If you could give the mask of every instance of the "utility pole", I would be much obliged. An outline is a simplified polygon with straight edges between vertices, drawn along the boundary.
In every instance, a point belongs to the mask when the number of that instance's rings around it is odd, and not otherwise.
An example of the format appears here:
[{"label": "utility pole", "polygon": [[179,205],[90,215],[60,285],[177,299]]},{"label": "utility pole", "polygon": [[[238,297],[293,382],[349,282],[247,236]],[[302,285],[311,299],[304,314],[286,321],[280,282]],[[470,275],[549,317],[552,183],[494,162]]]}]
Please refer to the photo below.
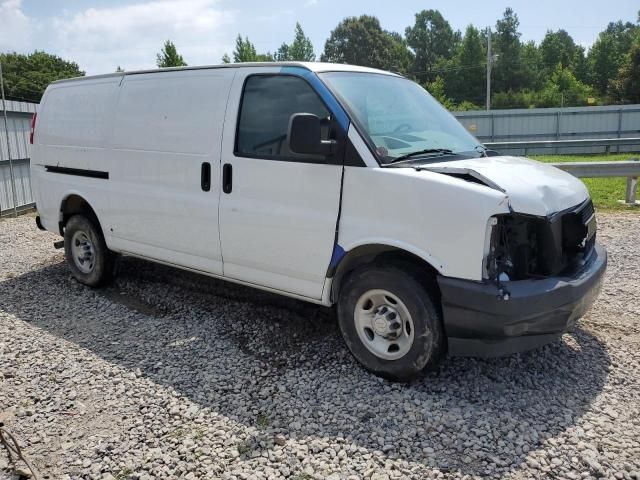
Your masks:
[{"label": "utility pole", "polygon": [[486,109],[487,111],[491,109],[491,81],[492,59],[491,30],[490,26],[487,30],[487,51],[486,74]]},{"label": "utility pole", "polygon": [[2,69],[2,65],[0,62],[0,88],[2,103],[2,108],[3,112],[8,156],[10,170],[11,184],[13,200],[13,213],[14,217],[17,217],[17,198],[16,194],[15,181],[12,158],[9,134],[7,114],[6,104],[5,97],[3,76]]}]

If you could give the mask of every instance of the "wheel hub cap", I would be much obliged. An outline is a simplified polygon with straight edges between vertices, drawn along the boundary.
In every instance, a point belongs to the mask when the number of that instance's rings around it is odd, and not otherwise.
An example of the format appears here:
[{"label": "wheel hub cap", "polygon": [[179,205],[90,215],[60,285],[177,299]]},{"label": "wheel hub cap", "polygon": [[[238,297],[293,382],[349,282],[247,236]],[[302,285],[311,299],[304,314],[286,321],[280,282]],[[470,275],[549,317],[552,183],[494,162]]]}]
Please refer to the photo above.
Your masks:
[{"label": "wheel hub cap", "polygon": [[90,273],[94,267],[95,256],[93,244],[88,236],[85,232],[79,231],[73,235],[71,242],[71,251],[74,263],[79,270],[83,273]]},{"label": "wheel hub cap", "polygon": [[392,306],[384,305],[377,308],[372,318],[372,328],[376,334],[388,339],[393,339],[398,337],[401,332],[401,325],[399,322],[399,314]]},{"label": "wheel hub cap", "polygon": [[414,336],[414,324],[408,309],[398,296],[388,291],[380,289],[366,291],[357,301],[354,313],[354,320],[358,335],[365,347],[372,353],[378,357],[387,360],[396,360],[407,354],[412,347]]}]

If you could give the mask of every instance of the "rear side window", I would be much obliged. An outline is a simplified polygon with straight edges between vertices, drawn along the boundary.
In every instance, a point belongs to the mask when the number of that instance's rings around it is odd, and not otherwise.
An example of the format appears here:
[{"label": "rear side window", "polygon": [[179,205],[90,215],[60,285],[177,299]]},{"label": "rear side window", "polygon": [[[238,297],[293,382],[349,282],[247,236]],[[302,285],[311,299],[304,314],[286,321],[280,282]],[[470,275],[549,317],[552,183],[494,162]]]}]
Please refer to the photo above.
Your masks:
[{"label": "rear side window", "polygon": [[313,113],[323,120],[323,139],[328,139],[330,113],[317,94],[306,81],[298,77],[285,75],[256,75],[248,77],[245,83],[238,125],[235,154],[242,156],[287,160],[300,159],[319,159],[323,157],[295,154],[288,149],[287,134],[290,117],[296,113]]}]

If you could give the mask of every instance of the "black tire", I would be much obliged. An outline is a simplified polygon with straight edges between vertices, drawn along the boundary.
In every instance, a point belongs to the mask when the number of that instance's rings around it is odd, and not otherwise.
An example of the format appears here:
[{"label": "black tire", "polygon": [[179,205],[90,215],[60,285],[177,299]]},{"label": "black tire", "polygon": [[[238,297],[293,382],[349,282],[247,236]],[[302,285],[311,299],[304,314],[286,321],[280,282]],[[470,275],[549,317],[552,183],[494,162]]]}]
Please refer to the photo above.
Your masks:
[{"label": "black tire", "polygon": [[[432,292],[434,288],[428,288],[426,282],[410,270],[394,266],[380,266],[374,264],[360,267],[352,272],[341,287],[338,303],[338,321],[345,341],[352,354],[365,368],[379,376],[395,381],[407,381],[419,375],[424,369],[435,366],[440,360],[444,352],[444,335],[440,310]],[[406,354],[399,358],[391,360],[382,358],[374,353],[365,345],[358,332],[356,324],[356,306],[363,295],[371,290],[386,290],[402,301],[411,316],[414,331],[411,345]]]},{"label": "black tire", "polygon": [[[64,244],[67,263],[74,277],[81,283],[93,287],[97,287],[105,285],[113,279],[115,270],[116,255],[107,248],[104,238],[97,223],[82,215],[74,215],[67,221],[64,232]],[[77,264],[73,254],[73,244],[78,244],[78,239],[76,235],[80,236],[84,235],[90,242],[92,250],[91,262],[84,263],[84,270]]]}]

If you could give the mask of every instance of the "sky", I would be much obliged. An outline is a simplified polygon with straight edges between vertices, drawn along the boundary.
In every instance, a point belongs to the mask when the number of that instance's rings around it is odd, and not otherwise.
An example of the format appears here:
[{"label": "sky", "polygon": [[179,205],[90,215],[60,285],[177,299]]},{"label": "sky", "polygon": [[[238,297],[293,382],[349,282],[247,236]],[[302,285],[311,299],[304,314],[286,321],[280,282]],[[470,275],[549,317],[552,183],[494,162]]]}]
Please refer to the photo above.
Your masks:
[{"label": "sky", "polygon": [[472,0],[394,0],[89,0],[0,0],[0,52],[14,51],[25,53],[38,49],[75,61],[88,74],[110,73],[119,66],[127,70],[155,67],[156,56],[166,39],[171,39],[189,65],[219,64],[223,54],[232,52],[237,34],[247,35],[259,52],[274,51],[284,42],[291,43],[296,21],[300,22],[305,32],[311,39],[318,57],[330,32],[344,17],[365,14],[378,16],[384,29],[404,33],[405,28],[413,23],[415,13],[423,9],[438,9],[454,28],[463,30],[469,23],[481,28],[494,25],[507,6],[512,7],[519,17],[522,39],[540,41],[547,30],[566,29],[576,42],[588,48],[611,20],[636,21],[640,3],[632,0],[505,0],[500,2]]}]

